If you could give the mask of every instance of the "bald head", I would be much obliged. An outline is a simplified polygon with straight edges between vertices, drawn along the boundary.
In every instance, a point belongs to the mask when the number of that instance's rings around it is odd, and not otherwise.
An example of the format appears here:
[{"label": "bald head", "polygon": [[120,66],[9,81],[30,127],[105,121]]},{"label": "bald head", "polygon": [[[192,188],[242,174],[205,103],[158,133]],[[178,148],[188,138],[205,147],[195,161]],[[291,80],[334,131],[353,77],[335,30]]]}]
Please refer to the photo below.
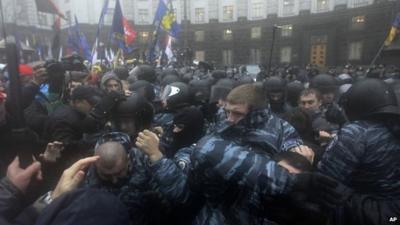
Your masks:
[{"label": "bald head", "polygon": [[101,177],[106,179],[121,175],[126,170],[128,163],[128,155],[122,144],[115,142],[107,142],[100,145],[95,151],[95,155],[100,156],[100,159],[95,163],[98,173]]}]

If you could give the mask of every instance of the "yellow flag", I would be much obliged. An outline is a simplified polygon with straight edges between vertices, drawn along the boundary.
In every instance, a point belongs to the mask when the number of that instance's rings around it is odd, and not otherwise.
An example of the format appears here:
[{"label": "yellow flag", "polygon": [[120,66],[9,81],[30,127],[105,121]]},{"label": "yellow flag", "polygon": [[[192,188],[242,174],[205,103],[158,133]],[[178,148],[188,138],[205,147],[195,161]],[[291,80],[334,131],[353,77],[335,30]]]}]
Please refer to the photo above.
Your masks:
[{"label": "yellow flag", "polygon": [[392,43],[399,31],[397,28],[392,26],[392,27],[389,34],[384,43],[384,44],[386,47],[390,45]]}]

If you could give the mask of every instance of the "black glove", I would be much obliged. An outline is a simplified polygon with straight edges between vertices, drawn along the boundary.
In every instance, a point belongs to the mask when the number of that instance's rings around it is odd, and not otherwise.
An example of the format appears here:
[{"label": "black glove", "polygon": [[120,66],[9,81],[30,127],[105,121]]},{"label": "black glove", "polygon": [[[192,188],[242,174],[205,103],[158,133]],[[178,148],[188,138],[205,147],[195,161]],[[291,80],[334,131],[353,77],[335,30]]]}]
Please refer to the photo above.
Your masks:
[{"label": "black glove", "polygon": [[125,97],[123,94],[113,91],[111,91],[106,94],[92,110],[91,115],[92,116],[99,119],[107,117],[108,115],[115,106],[121,101],[125,99]]},{"label": "black glove", "polygon": [[296,175],[295,182],[293,187],[293,191],[305,192],[310,200],[318,204],[323,208],[329,210],[335,208],[340,205],[344,203],[350,196],[352,194],[352,190],[334,179],[319,173],[304,173]]}]

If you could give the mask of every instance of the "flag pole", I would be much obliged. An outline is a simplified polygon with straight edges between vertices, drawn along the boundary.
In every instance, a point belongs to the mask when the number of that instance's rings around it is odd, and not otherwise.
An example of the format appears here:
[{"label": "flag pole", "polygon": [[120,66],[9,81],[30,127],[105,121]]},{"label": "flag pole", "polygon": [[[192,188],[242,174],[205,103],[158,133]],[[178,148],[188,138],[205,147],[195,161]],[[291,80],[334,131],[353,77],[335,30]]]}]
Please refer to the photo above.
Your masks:
[{"label": "flag pole", "polygon": [[0,9],[2,24],[2,32],[4,39],[5,47],[7,43],[7,39],[6,41],[7,37],[6,30],[4,19],[4,15],[3,8],[2,0],[0,0]]},{"label": "flag pole", "polygon": [[370,64],[370,67],[374,65],[375,64],[377,60],[380,56],[385,46],[385,43],[383,43],[379,49],[377,53],[373,59]]},{"label": "flag pole", "polygon": [[[386,40],[389,36],[391,32],[392,28],[390,30],[389,28],[389,33],[384,37],[386,37],[382,44],[377,53],[374,57],[370,64],[370,67],[374,65],[380,56],[382,52],[386,45]],[[396,15],[394,11],[392,11],[392,18],[394,14],[395,20],[396,20],[398,15],[397,13]],[[396,9],[399,7],[395,7]],[[398,2],[397,4],[399,4]]]},{"label": "flag pole", "polygon": [[155,31],[152,36],[153,36],[154,41],[153,39],[149,44],[150,44],[149,52],[149,56],[147,57],[150,64],[152,63],[153,59],[153,58],[152,54],[154,53],[156,44],[157,44],[159,33],[159,31],[161,27],[161,21],[159,21],[157,25],[157,27]]},{"label": "flag pole", "polygon": [[108,0],[104,0],[102,10],[100,16],[98,25],[96,33],[96,37],[92,48],[92,65],[96,59],[97,61],[97,55],[95,60],[94,58],[94,55],[97,54],[98,56],[98,48],[100,40],[100,33],[103,26],[104,18],[104,17],[108,10]]},{"label": "flag pole", "polygon": [[150,64],[153,63],[153,54],[155,50],[155,47],[157,43],[159,34],[159,30],[161,29],[161,19],[157,21],[156,19],[158,10],[159,10],[160,6],[160,0],[159,3],[155,17],[154,22],[153,20],[153,25],[156,25],[156,30],[153,32],[152,37],[153,38],[150,42],[149,40],[149,50],[147,59]]},{"label": "flag pole", "polygon": [[269,57],[268,66],[267,76],[270,76],[271,68],[272,64],[272,60],[273,54],[275,43],[276,36],[276,32],[279,27],[277,25],[273,25],[272,39],[270,49],[270,53]]}]

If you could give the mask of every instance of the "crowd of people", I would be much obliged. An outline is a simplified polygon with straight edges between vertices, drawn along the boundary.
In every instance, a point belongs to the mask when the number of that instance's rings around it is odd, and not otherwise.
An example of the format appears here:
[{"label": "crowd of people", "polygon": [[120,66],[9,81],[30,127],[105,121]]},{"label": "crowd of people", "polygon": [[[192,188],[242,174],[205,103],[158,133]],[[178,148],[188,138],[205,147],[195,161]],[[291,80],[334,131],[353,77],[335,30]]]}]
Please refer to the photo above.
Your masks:
[{"label": "crowd of people", "polygon": [[53,60],[20,65],[18,82],[14,84],[6,68],[0,75],[0,173],[3,178],[0,183],[0,224],[43,225],[92,225],[127,224],[154,225],[159,224],[234,225],[238,224],[301,225],[400,224],[400,71],[394,67],[377,66],[366,69],[349,65],[322,73],[314,66],[272,68],[269,74],[263,70],[255,76],[244,70],[219,70],[204,62],[187,66],[171,66],[160,67],[136,63],[117,66],[98,64],[88,67],[78,55],[71,55],[60,62]]}]

